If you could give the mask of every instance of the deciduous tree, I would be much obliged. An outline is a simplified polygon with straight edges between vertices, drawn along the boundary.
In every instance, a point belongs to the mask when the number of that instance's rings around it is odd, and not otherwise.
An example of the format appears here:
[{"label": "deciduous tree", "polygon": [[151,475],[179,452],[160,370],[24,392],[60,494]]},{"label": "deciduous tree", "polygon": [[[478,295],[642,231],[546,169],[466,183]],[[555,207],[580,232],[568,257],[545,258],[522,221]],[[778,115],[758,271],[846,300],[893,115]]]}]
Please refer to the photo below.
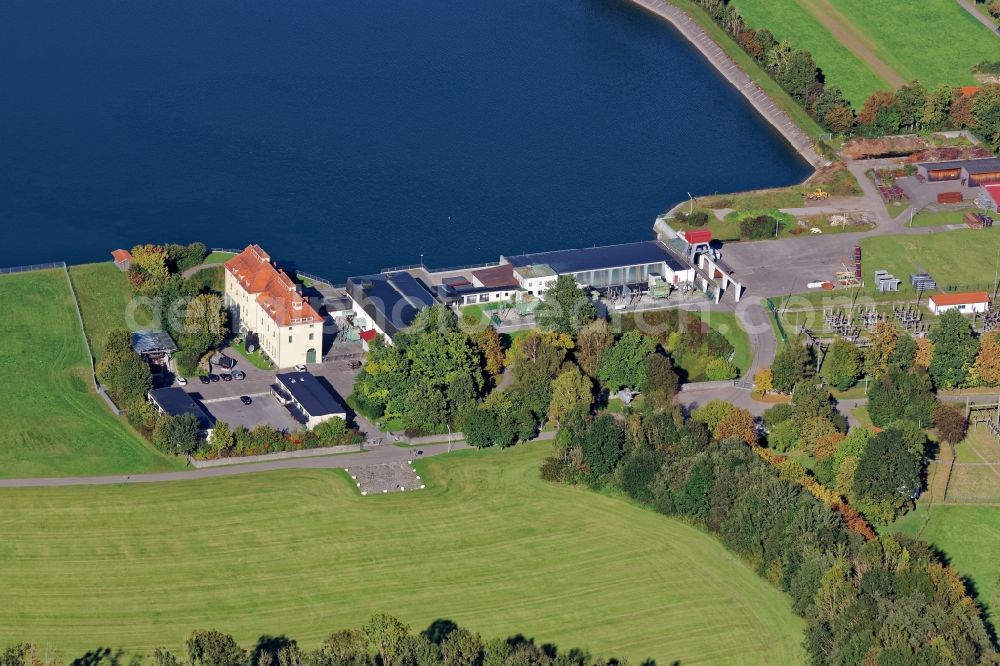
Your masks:
[{"label": "deciduous tree", "polygon": [[597,319],[582,328],[577,336],[575,354],[577,362],[582,370],[588,375],[596,378],[598,367],[601,357],[615,342],[614,335],[606,319]]},{"label": "deciduous tree", "polygon": [[824,361],[823,370],[831,384],[839,390],[846,390],[855,385],[863,370],[863,361],[860,349],[855,345],[842,337],[838,337],[827,351]]},{"label": "deciduous tree", "polygon": [[952,389],[966,385],[969,371],[976,359],[980,344],[973,336],[970,325],[957,310],[949,310],[942,315],[937,325],[931,332],[929,336],[934,346],[929,372],[934,381],[935,386],[941,389]]},{"label": "deciduous tree", "polygon": [[721,419],[713,430],[713,437],[718,441],[724,441],[730,438],[735,438],[749,445],[756,445],[758,441],[757,432],[752,415],[746,409],[733,408]]},{"label": "deciduous tree", "polygon": [[777,391],[783,393],[789,393],[797,383],[813,375],[813,361],[811,352],[797,339],[792,339],[780,347],[771,366],[773,387]]},{"label": "deciduous tree", "polygon": [[587,292],[580,288],[572,275],[561,275],[552,286],[545,290],[542,301],[534,312],[538,326],[543,329],[574,335],[582,328],[595,319],[596,309]]},{"label": "deciduous tree", "polygon": [[598,376],[604,386],[613,391],[626,387],[637,389],[645,384],[646,378],[645,360],[657,347],[657,340],[643,336],[638,330],[632,330],[627,332],[609,349],[602,355],[598,368]]},{"label": "deciduous tree", "polygon": [[551,422],[558,424],[569,413],[578,408],[589,408],[593,401],[593,387],[592,380],[581,372],[574,364],[571,367],[561,372],[552,382],[552,398],[549,404],[548,417]]}]

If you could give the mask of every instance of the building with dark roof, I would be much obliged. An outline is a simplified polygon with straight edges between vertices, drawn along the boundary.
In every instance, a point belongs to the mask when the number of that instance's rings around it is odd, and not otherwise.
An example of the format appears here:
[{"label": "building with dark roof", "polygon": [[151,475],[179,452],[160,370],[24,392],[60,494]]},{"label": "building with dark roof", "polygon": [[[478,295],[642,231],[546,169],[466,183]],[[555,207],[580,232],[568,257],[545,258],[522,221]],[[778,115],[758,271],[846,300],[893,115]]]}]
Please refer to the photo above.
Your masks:
[{"label": "building with dark roof", "polygon": [[693,268],[664,244],[654,240],[606,246],[515,255],[502,258],[502,262],[511,265],[521,288],[537,296],[561,275],[573,275],[579,284],[596,289],[610,288],[622,286],[646,286],[651,275],[659,275],[668,282],[675,284],[693,281]]},{"label": "building with dark roof", "polygon": [[309,372],[298,372],[276,373],[277,384],[288,397],[297,412],[301,414],[303,423],[307,428],[312,428],[321,423],[335,417],[347,420],[347,410],[336,394]]},{"label": "building with dark roof", "polygon": [[178,349],[171,337],[166,331],[155,329],[134,331],[131,335],[131,346],[154,371],[169,370],[170,366],[171,355]]},{"label": "building with dark roof", "polygon": [[214,423],[209,415],[186,391],[178,387],[167,387],[151,390],[148,394],[149,401],[160,413],[172,416],[178,416],[184,414],[190,414],[198,420],[200,430],[207,435],[214,428]]},{"label": "building with dark roof", "polygon": [[391,339],[401,331],[411,325],[420,311],[440,302],[425,284],[407,272],[395,272],[348,278],[346,289],[348,295],[353,301],[355,313],[354,324],[364,331],[374,329],[391,343]]},{"label": "building with dark roof", "polygon": [[993,183],[1000,183],[1000,159],[994,157],[973,159],[949,161],[931,162],[917,164],[917,173],[930,182],[935,182],[953,180],[960,180],[969,187],[973,187]]}]

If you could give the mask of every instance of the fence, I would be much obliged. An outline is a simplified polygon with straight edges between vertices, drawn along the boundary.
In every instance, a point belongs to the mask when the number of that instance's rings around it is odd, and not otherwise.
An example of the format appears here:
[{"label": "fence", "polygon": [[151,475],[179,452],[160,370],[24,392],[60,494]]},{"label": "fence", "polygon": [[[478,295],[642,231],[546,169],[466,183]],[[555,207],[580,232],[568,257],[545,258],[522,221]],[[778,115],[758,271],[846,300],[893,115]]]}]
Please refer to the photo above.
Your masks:
[{"label": "fence", "polygon": [[[62,266],[74,306],[90,365],[90,375],[93,386],[96,391],[101,391],[96,375],[95,361],[91,346],[85,328],[77,296],[68,269],[64,262]],[[108,399],[105,394],[105,399]]]},{"label": "fence", "polygon": [[50,263],[38,264],[12,267],[0,268],[0,274],[10,274],[34,271],[51,269],[66,268],[65,262],[54,262]]},{"label": "fence", "polygon": [[787,342],[787,335],[783,328],[775,306],[770,298],[765,299],[765,300],[771,314],[772,319],[780,338],[782,342]]}]

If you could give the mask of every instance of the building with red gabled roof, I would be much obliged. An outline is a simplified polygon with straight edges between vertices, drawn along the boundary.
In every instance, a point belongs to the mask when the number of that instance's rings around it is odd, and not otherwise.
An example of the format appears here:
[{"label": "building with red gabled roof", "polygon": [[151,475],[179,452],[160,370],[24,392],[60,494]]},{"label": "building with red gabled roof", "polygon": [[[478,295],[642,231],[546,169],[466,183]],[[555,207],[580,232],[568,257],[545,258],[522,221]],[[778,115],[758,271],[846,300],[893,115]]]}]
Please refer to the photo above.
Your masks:
[{"label": "building with red gabled roof", "polygon": [[928,305],[933,314],[938,315],[950,310],[957,310],[963,313],[979,313],[986,312],[990,307],[991,299],[988,293],[983,291],[975,292],[945,293],[934,294],[929,298]]},{"label": "building with red gabled roof", "polygon": [[257,334],[261,350],[280,368],[318,362],[321,358],[323,341],[323,318],[302,294],[300,285],[296,283],[283,271],[274,266],[268,254],[258,245],[251,245],[225,263],[225,303],[231,315],[233,331],[245,335],[251,333]]},{"label": "building with red gabled roof", "polygon": [[130,251],[123,249],[116,249],[111,252],[115,265],[123,272],[129,270],[132,258]]}]

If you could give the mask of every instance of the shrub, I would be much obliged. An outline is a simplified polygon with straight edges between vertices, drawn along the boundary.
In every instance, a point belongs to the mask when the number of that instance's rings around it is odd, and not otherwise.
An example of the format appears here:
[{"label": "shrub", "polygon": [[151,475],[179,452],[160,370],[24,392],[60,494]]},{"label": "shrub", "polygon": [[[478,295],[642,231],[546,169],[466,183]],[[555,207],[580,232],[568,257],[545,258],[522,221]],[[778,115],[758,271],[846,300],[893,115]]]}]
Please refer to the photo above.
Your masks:
[{"label": "shrub", "polygon": [[725,358],[717,357],[710,360],[707,364],[705,370],[706,377],[710,381],[719,381],[737,378],[739,371],[737,366]]},{"label": "shrub", "polygon": [[759,215],[752,217],[747,217],[740,222],[740,230],[741,238],[749,240],[757,240],[775,237],[776,228],[780,232],[782,226],[777,219],[768,215]]}]

